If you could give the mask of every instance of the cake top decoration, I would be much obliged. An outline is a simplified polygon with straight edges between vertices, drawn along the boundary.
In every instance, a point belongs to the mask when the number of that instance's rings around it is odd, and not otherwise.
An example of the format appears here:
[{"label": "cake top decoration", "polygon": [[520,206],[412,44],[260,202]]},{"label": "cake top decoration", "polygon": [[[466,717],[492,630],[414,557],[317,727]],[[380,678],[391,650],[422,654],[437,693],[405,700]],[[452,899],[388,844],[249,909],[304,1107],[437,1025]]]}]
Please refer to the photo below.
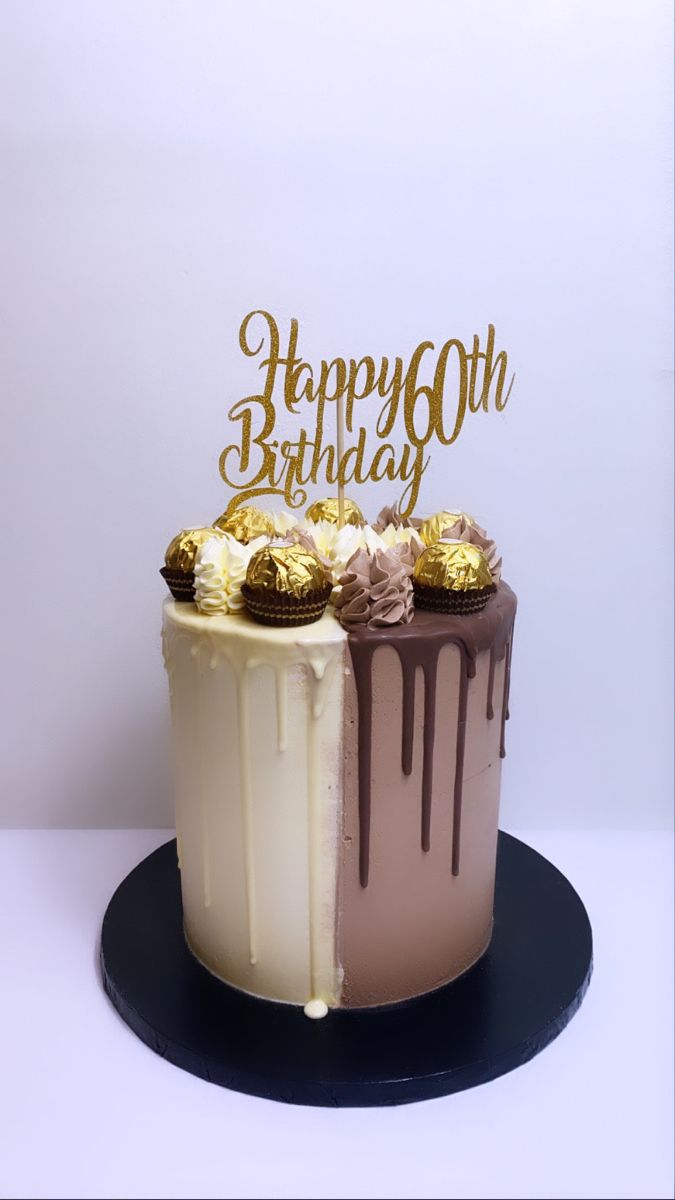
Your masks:
[{"label": "cake top decoration", "polygon": [[326,520],[314,521],[306,520],[290,531],[289,537],[317,552],[336,586],[353,555],[362,548],[373,554],[377,549],[384,550],[400,545],[405,546],[405,560],[412,566],[419,552],[423,548],[415,530],[408,527],[389,525],[380,533],[376,532],[370,524],[339,526]]},{"label": "cake top decoration", "polygon": [[355,526],[362,526],[366,524],[362,511],[356,503],[347,497],[343,497],[343,514],[342,521],[340,521],[340,502],[339,497],[331,497],[314,502],[306,511],[306,519],[313,522],[326,521],[337,525],[341,524]]},{"label": "cake top decoration", "polygon": [[298,518],[289,512],[283,510],[278,512],[274,512],[270,514],[274,527],[275,535],[284,537],[291,533],[291,531],[297,527],[298,523]]},{"label": "cake top decoration", "polygon": [[277,626],[296,626],[312,623],[322,616],[331,593],[331,583],[318,556],[306,546],[296,543],[278,541],[269,544],[257,551],[250,561],[242,592],[248,611],[253,618],[263,624]]},{"label": "cake top decoration", "polygon": [[376,519],[372,524],[372,528],[377,532],[381,532],[390,526],[397,528],[411,528],[417,530],[422,526],[424,520],[411,515],[402,517],[399,511],[398,504],[394,503],[393,505],[385,505],[380,511]]},{"label": "cake top decoration", "polygon": [[194,569],[195,583],[195,602],[200,612],[208,616],[223,615],[244,610],[244,600],[241,592],[249,562],[256,552],[266,544],[267,539],[262,536],[246,544],[239,541],[230,534],[217,531],[216,536],[211,538],[199,549]]},{"label": "cake top decoration", "polygon": [[484,530],[477,524],[466,520],[466,514],[462,514],[461,519],[444,530],[442,535],[443,539],[457,540],[470,543],[476,546],[481,550],[488,562],[494,583],[498,582],[501,577],[502,560],[498,549],[494,540],[490,539]]},{"label": "cake top decoration", "polygon": [[418,558],[413,571],[413,585],[416,605],[421,608],[452,614],[467,614],[480,611],[497,590],[487,560],[479,547],[466,542],[443,539],[427,547]]},{"label": "cake top decoration", "polygon": [[170,541],[165,553],[165,567],[172,571],[192,572],[198,551],[211,538],[219,536],[219,530],[212,526],[183,529]]},{"label": "cake top decoration", "polygon": [[[425,545],[430,545],[444,537],[456,537],[450,530],[458,528],[464,530],[469,527],[480,528],[474,518],[465,512],[452,510],[443,510],[428,518],[421,523],[419,530],[420,536]],[[484,534],[485,530],[480,530]]]},{"label": "cake top decoration", "polygon": [[414,570],[414,580],[427,587],[458,591],[487,587],[492,584],[492,577],[487,561],[479,548],[465,542],[443,539],[426,548],[418,558]]},{"label": "cake top decoration", "polygon": [[404,561],[400,552],[406,549],[406,543],[390,549],[376,549],[372,554],[363,548],[353,555],[339,581],[341,585],[335,601],[336,615],[346,629],[359,627],[376,628],[409,623],[412,619],[414,608],[410,566]]},{"label": "cake top decoration", "polygon": [[323,566],[318,556],[309,549],[298,544],[271,543],[256,552],[250,561],[247,572],[246,581],[249,585],[277,593],[302,598],[315,590],[324,588],[327,581]]},{"label": "cake top decoration", "polygon": [[235,509],[230,515],[228,510],[216,519],[214,525],[219,529],[231,535],[238,541],[242,543],[247,543],[260,536],[272,537],[278,532],[273,515],[253,506],[246,506]]}]

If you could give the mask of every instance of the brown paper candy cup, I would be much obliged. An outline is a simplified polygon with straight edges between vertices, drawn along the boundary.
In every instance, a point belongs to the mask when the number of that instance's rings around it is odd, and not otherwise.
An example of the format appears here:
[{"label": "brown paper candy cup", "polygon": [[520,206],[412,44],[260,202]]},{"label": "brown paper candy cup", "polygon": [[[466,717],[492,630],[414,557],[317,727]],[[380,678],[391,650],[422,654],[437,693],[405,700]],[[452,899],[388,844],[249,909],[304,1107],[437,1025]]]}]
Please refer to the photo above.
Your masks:
[{"label": "brown paper candy cup", "polygon": [[194,572],[170,568],[166,566],[160,569],[160,573],[165,580],[173,598],[177,601],[182,602],[193,602],[195,592],[194,585]]},{"label": "brown paper candy cup", "polygon": [[274,626],[298,626],[312,623],[320,619],[324,612],[333,587],[329,582],[323,588],[313,590],[302,597],[298,597],[277,593],[265,588],[244,583],[241,590],[250,615],[259,623]]},{"label": "brown paper candy cup", "polygon": [[433,588],[423,585],[413,580],[414,597],[416,607],[434,612],[456,615],[467,615],[481,611],[487,604],[491,596],[496,593],[498,587],[494,584],[485,587],[459,591],[442,588]]}]

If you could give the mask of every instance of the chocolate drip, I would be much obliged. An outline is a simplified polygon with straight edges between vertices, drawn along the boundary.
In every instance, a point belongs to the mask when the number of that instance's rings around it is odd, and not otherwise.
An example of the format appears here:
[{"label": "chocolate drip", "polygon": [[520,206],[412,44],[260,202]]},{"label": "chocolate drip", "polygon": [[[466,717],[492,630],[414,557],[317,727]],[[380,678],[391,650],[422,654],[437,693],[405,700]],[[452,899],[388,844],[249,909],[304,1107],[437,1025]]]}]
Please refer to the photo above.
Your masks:
[{"label": "chocolate drip", "polygon": [[361,887],[368,886],[370,853],[372,716],[372,658],[377,645],[361,640],[351,643],[350,639],[350,646],[358,704],[358,773],[359,795],[359,871]]},{"label": "chocolate drip", "polygon": [[512,626],[508,647],[508,659],[506,664],[507,668],[506,694],[505,713],[505,719],[509,721],[510,715],[509,705],[510,697],[510,689],[511,667],[512,656],[513,636],[513,628]]},{"label": "chocolate drip", "polygon": [[[470,674],[466,667],[466,654],[462,653],[462,668],[460,672],[460,686],[458,716],[455,778],[453,796],[452,861],[452,874],[456,876],[459,872],[462,801],[468,695],[468,683]],[[475,663],[473,673],[475,676]]]},{"label": "chocolate drip", "polygon": [[493,702],[495,663],[506,655],[500,755],[504,755],[504,729],[510,672],[510,642],[516,605],[515,597],[506,584],[502,583],[481,612],[467,616],[454,616],[417,610],[410,625],[387,628],[353,630],[348,635],[358,703],[359,857],[361,887],[368,885],[372,781],[372,658],[379,645],[390,645],[397,651],[402,671],[402,770],[405,775],[412,774],[413,756],[416,672],[419,666],[423,671],[425,708],[424,715],[421,826],[421,848],[426,852],[430,849],[433,784],[433,757],[436,722],[437,669],[440,650],[447,644],[457,644],[461,657],[453,807],[452,874],[459,874],[462,799],[469,679],[475,676],[477,655],[481,650],[490,649],[487,709],[488,720],[494,717]]},{"label": "chocolate drip", "polygon": [[431,810],[433,778],[433,753],[435,738],[436,714],[436,695],[437,671],[439,647],[435,655],[423,664],[425,705],[424,710],[423,745],[422,813],[421,824],[421,847],[424,852],[428,852],[430,848]]},{"label": "chocolate drip", "polygon": [[399,653],[402,667],[403,679],[402,714],[402,772],[407,776],[411,775],[413,764],[414,724],[415,698],[416,664],[415,659],[409,659]]},{"label": "chocolate drip", "polygon": [[502,759],[506,756],[505,739],[505,724],[509,714],[508,710],[510,683],[511,647],[511,640],[506,644],[505,653],[505,662],[503,696],[501,724],[500,745],[500,756]]},{"label": "chocolate drip", "polygon": [[496,665],[496,647],[494,643],[490,648],[489,668],[488,681],[486,715],[488,720],[492,720],[494,716],[493,698],[495,669]]}]

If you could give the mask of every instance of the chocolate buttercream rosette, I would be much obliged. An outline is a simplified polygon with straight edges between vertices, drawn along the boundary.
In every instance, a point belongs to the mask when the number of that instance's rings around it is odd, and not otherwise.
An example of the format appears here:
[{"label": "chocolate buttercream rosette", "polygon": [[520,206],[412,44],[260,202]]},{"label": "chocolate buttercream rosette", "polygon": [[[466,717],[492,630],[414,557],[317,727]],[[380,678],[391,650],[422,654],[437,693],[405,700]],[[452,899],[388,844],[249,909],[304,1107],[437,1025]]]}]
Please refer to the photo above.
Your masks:
[{"label": "chocolate buttercream rosette", "polygon": [[165,566],[159,570],[174,599],[181,602],[190,602],[194,600],[194,565],[200,548],[211,538],[220,536],[221,531],[213,526],[184,529],[172,539],[165,553]]},{"label": "chocolate buttercream rosette", "polygon": [[412,570],[402,552],[408,548],[404,543],[390,548],[359,549],[349,560],[339,580],[339,589],[335,598],[335,614],[346,629],[364,628],[372,629],[410,623],[413,615],[413,591],[411,579]]},{"label": "chocolate buttercream rosette", "polygon": [[418,608],[446,614],[466,615],[481,611],[497,590],[487,560],[479,547],[467,542],[443,539],[427,547],[418,558],[413,571],[413,584],[415,603]]},{"label": "chocolate buttercream rosette", "polygon": [[[305,518],[313,522],[325,521],[335,524],[339,524],[339,503],[336,496],[313,502],[306,511]],[[343,511],[344,525],[362,526],[366,524],[365,519],[358,505],[352,500],[345,497]]]},{"label": "chocolate buttercream rosette", "polygon": [[275,626],[297,626],[313,623],[321,618],[333,589],[319,556],[306,546],[277,541],[262,548],[254,554],[248,566],[246,580],[241,589],[249,613],[259,623]]},{"label": "chocolate buttercream rosette", "polygon": [[399,510],[397,502],[392,505],[386,505],[380,511],[372,527],[376,532],[381,533],[391,525],[396,529],[403,528],[410,528],[418,531],[424,523],[424,519],[411,516],[402,517]]},{"label": "chocolate buttercream rosette", "polygon": [[261,536],[275,537],[276,532],[274,515],[254,506],[243,506],[232,511],[227,510],[214,521],[214,525],[221,531],[228,533],[241,543],[246,544]]}]

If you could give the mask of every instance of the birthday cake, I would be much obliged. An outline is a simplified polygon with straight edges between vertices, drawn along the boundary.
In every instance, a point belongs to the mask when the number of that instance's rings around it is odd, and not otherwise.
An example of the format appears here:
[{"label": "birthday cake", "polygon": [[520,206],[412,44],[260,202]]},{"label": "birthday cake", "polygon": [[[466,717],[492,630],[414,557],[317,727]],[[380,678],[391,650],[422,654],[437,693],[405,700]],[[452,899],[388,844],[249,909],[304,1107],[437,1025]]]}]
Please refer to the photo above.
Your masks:
[{"label": "birthday cake", "polygon": [[303,1006],[309,1017],[323,1017],[332,1009],[387,1005],[437,989],[467,971],[485,951],[491,938],[500,787],[516,598],[502,578],[497,546],[471,515],[450,509],[420,521],[386,508],[371,526],[354,503],[341,498],[312,504],[303,519],[236,506],[211,526],[181,531],[168,547],[163,573],[171,593],[164,606],[163,643],[171,694],[178,850],[186,943],[202,965],[228,984],[265,999]]}]

